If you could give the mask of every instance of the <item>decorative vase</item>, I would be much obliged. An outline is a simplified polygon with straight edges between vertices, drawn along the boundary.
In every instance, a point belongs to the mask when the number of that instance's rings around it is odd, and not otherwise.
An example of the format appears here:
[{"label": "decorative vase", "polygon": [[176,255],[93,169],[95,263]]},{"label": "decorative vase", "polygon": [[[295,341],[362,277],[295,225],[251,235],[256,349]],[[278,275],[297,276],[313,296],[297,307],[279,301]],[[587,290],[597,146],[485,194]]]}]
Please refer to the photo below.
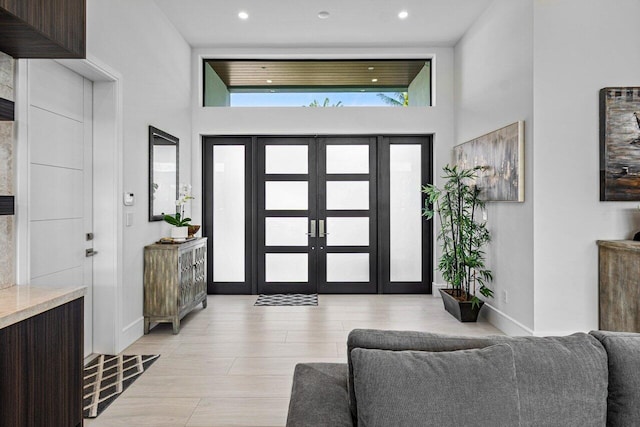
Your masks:
[{"label": "decorative vase", "polygon": [[188,227],[188,236],[190,237],[194,237],[201,227],[200,225],[191,225],[189,226]]},{"label": "decorative vase", "polygon": [[474,307],[471,301],[459,301],[451,295],[451,289],[438,289],[442,297],[445,309],[449,313],[461,322],[476,322],[481,308],[484,304],[484,302],[480,300],[479,304]]},{"label": "decorative vase", "polygon": [[171,232],[171,237],[175,239],[180,239],[187,238],[188,236],[188,226],[179,227],[175,226],[177,227],[172,227]]}]

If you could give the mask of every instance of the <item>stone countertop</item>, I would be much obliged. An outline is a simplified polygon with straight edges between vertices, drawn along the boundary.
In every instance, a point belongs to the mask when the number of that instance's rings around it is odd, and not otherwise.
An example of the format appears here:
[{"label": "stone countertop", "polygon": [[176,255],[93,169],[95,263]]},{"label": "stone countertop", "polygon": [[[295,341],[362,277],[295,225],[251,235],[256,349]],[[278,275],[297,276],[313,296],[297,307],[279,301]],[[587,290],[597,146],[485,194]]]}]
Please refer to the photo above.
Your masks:
[{"label": "stone countertop", "polygon": [[76,299],[84,296],[86,292],[86,286],[59,288],[51,287],[39,287],[27,285],[21,285],[19,286],[14,286],[0,290],[0,329],[11,325]]}]

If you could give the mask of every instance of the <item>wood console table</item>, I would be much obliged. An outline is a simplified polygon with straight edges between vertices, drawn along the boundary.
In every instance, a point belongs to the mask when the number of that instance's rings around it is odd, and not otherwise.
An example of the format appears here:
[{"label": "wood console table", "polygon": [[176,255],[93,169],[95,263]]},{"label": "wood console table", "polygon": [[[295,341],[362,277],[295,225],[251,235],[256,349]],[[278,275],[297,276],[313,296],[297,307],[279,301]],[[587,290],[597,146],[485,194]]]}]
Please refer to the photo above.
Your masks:
[{"label": "wood console table", "polygon": [[207,254],[206,238],[198,238],[194,240],[179,244],[154,244],[144,247],[144,333],[148,334],[151,322],[172,322],[174,335],[178,333],[180,328],[180,320],[201,302],[204,309],[207,305],[207,270],[206,266]]},{"label": "wood console table", "polygon": [[611,331],[632,332],[640,332],[640,242],[627,240],[607,241],[601,240],[597,242],[599,249],[599,329]]}]

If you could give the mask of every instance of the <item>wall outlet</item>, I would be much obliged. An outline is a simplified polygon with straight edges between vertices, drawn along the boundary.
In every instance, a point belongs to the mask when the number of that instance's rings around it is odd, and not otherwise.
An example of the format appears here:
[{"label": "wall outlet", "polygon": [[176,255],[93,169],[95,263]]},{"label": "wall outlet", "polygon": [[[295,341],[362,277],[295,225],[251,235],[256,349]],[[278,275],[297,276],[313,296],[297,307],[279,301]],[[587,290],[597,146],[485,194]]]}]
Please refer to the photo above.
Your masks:
[{"label": "wall outlet", "polygon": [[502,290],[502,300],[504,304],[508,303],[508,294],[507,290]]},{"label": "wall outlet", "polygon": [[435,298],[441,298],[441,296],[439,290],[440,289],[444,289],[448,286],[447,285],[446,283],[438,283],[432,282],[432,296]]}]

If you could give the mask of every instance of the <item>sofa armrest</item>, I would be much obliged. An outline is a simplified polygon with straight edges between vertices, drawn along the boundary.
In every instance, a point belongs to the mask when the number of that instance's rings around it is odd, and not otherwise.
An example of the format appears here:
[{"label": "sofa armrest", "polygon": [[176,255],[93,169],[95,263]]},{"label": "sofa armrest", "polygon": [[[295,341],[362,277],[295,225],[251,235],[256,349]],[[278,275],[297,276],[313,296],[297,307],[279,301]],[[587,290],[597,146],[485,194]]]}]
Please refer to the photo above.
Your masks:
[{"label": "sofa armrest", "polygon": [[347,389],[348,371],[347,364],[313,363],[296,365],[294,373],[292,390],[286,426],[291,427],[353,427],[349,406],[349,397]]}]

